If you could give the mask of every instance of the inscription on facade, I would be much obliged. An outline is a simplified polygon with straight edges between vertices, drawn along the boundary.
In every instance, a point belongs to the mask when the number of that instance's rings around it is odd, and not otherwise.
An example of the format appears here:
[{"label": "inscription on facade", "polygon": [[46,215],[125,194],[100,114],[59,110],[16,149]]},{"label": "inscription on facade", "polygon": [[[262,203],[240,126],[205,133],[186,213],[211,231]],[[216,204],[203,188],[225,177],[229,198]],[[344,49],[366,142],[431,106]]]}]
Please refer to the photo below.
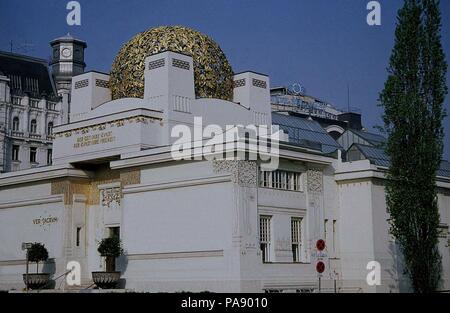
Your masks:
[{"label": "inscription on facade", "polygon": [[33,224],[36,225],[45,225],[55,223],[59,220],[58,219],[57,217],[53,217],[49,216],[50,217],[42,217],[34,219],[33,220]]},{"label": "inscription on facade", "polygon": [[102,132],[97,134],[87,135],[76,138],[76,142],[75,142],[73,147],[76,148],[86,147],[94,145],[105,144],[115,142],[115,135],[114,137],[112,131],[108,131],[106,132]]}]

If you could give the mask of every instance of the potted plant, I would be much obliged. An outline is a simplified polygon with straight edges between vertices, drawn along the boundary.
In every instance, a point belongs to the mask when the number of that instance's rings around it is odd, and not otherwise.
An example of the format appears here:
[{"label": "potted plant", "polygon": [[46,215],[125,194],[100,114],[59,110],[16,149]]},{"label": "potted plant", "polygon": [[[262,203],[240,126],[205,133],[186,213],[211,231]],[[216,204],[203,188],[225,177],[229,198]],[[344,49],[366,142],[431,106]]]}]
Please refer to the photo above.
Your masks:
[{"label": "potted plant", "polygon": [[116,258],[123,254],[123,250],[121,244],[120,238],[116,236],[111,237],[102,239],[99,243],[98,250],[101,256],[105,258],[105,272],[92,272],[93,281],[99,288],[106,289],[111,289],[115,287],[120,278],[121,271],[116,271]]},{"label": "potted plant", "polygon": [[39,273],[39,262],[44,262],[48,260],[48,252],[44,245],[40,243],[33,243],[27,250],[27,262],[36,263],[36,273],[29,273],[23,274],[23,279],[26,286],[31,289],[38,289],[43,287],[48,284],[49,280],[50,274],[46,273]]}]

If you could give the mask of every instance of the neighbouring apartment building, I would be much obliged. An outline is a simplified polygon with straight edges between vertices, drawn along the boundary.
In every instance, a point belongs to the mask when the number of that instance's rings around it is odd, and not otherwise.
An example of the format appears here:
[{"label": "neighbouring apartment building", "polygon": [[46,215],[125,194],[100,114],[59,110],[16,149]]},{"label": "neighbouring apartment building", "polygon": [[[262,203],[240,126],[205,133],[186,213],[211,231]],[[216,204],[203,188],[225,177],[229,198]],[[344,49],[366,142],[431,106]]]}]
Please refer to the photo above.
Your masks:
[{"label": "neighbouring apartment building", "polygon": [[53,54],[51,62],[33,57],[0,51],[0,172],[16,171],[51,164],[53,153],[52,142],[54,138],[53,133],[53,127],[68,122],[70,111],[70,93],[72,76],[82,73],[84,69],[84,50],[86,43],[68,35],[51,41]]}]

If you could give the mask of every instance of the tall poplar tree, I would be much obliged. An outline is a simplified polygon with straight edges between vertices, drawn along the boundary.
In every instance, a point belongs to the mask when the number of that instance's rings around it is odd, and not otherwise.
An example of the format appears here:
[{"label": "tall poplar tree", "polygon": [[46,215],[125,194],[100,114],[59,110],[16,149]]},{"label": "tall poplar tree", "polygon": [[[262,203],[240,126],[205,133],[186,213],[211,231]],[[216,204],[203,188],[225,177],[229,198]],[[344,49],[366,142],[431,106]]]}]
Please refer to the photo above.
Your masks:
[{"label": "tall poplar tree", "polygon": [[391,55],[387,81],[380,97],[381,104],[384,108],[385,129],[389,135],[386,151],[391,161],[386,184],[386,198],[390,219],[391,232],[399,244],[405,263],[405,269],[414,291],[422,293],[435,291],[439,286],[441,274],[441,258],[438,248],[440,218],[437,203],[436,174],[442,159],[444,133],[442,124],[445,114],[443,104],[447,94],[446,77],[447,65],[441,43],[441,17],[439,7],[439,0],[405,0],[403,8],[399,10],[394,47]]}]

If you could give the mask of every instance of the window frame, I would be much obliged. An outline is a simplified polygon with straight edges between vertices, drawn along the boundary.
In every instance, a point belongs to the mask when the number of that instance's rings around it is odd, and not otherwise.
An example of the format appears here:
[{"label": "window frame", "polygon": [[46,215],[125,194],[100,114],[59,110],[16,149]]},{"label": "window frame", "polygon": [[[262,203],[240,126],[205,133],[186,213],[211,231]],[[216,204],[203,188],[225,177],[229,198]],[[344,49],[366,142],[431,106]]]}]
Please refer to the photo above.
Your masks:
[{"label": "window frame", "polygon": [[14,116],[12,122],[12,130],[15,131],[20,131],[20,120],[18,116]]},{"label": "window frame", "polygon": [[33,134],[37,134],[37,121],[36,119],[32,119],[30,122],[30,133]]},{"label": "window frame", "polygon": [[30,159],[30,163],[37,163],[37,147],[30,147],[30,155],[29,153]]},{"label": "window frame", "polygon": [[12,161],[20,161],[19,156],[20,150],[20,146],[18,145],[12,145]]},{"label": "window frame", "polygon": [[49,121],[47,124],[47,135],[51,135],[49,136],[53,135],[53,131],[54,125],[53,121]]},{"label": "window frame", "polygon": [[261,169],[259,177],[259,187],[281,190],[299,192],[304,192],[303,187],[302,180],[303,172],[292,171],[282,170],[269,171],[265,171]]},{"label": "window frame", "polygon": [[291,243],[293,263],[303,263],[303,253],[302,255],[303,241],[302,231],[303,221],[303,217],[296,216],[292,216],[291,219]]},{"label": "window frame", "polygon": [[259,215],[259,238],[261,254],[261,259],[263,263],[271,263],[272,261],[271,253],[272,231],[272,216],[268,215]]},{"label": "window frame", "polygon": [[47,165],[51,165],[52,163],[53,149],[49,148],[48,150],[47,148]]}]

